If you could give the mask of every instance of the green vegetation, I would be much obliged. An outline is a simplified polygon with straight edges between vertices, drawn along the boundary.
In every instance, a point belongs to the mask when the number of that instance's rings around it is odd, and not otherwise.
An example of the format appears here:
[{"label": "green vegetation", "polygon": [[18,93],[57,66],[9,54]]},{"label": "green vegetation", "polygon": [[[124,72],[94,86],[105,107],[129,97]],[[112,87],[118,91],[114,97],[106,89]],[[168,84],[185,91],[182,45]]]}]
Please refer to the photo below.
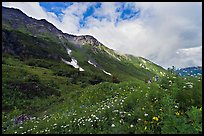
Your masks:
[{"label": "green vegetation", "polygon": [[[202,133],[202,77],[195,78],[189,77],[184,78],[171,74],[160,78],[158,82],[154,82],[149,84],[137,79],[121,82],[116,84],[109,81],[101,80],[100,84],[92,85],[88,82],[83,83],[83,78],[89,78],[87,74],[71,75],[78,72],[77,70],[61,62],[47,60],[31,59],[33,60],[22,61],[9,55],[4,54],[2,58],[3,59],[2,70],[3,74],[2,91],[3,89],[2,104],[2,125],[3,133],[90,133],[142,133],[153,134],[186,133]],[[15,126],[12,120],[23,113],[35,117],[31,120]],[[76,82],[72,83],[73,75]],[[60,69],[63,70],[60,74]],[[98,78],[96,76],[92,78]]]}]

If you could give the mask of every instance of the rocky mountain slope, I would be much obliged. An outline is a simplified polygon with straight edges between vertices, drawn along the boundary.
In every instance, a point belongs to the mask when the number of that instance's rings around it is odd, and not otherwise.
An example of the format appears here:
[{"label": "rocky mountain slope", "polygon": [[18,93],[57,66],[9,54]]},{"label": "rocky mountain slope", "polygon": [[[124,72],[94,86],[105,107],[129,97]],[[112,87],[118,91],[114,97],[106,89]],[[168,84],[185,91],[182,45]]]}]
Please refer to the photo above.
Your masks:
[{"label": "rocky mountain slope", "polygon": [[[128,74],[135,78],[139,78],[145,80],[152,77],[156,74],[161,75],[165,73],[165,70],[161,67],[157,66],[153,63],[142,58],[135,57],[126,55],[118,55],[115,51],[108,48],[95,39],[93,36],[86,35],[82,36],[76,36],[68,34],[63,33],[50,23],[43,19],[42,20],[38,20],[28,17],[23,13],[19,10],[15,9],[10,9],[2,7],[3,14],[2,19],[2,26],[3,24],[2,33],[3,43],[2,47],[2,51],[10,54],[19,56],[24,59],[25,58],[40,58],[60,60],[66,60],[71,63],[72,60],[78,63],[83,67],[93,67],[87,63],[90,60],[95,61],[100,67],[104,73],[111,73],[119,77],[118,73],[126,75]],[[67,49],[68,50],[72,51],[72,57],[67,53]],[[150,63],[151,63],[150,68],[146,67]],[[118,71],[114,69],[117,67]],[[97,67],[94,68],[97,69]]]}]

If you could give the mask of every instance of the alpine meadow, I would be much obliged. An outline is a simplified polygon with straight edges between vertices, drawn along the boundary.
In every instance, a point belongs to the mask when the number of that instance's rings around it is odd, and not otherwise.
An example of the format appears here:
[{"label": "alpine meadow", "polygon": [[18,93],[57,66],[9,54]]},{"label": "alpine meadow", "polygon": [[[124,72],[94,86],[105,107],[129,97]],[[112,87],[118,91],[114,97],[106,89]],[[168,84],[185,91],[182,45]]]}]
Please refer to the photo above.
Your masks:
[{"label": "alpine meadow", "polygon": [[[107,46],[93,35],[76,35],[63,32],[54,25],[45,19],[37,19],[28,16],[20,9],[2,6],[2,133],[5,134],[202,134],[202,66],[191,66],[178,69],[174,67],[165,68],[159,64],[143,56],[131,54],[121,53]],[[110,36],[106,41],[112,40]],[[124,49],[127,43],[124,43]],[[68,25],[65,27],[73,27]],[[135,37],[136,40],[140,37]]]}]

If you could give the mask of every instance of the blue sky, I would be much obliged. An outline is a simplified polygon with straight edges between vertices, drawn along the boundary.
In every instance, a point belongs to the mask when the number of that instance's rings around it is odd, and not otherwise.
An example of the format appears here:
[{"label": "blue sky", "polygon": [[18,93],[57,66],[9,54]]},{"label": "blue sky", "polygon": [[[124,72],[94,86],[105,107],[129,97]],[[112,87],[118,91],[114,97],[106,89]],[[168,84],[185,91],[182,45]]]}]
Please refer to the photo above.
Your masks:
[{"label": "blue sky", "polygon": [[[61,16],[64,14],[63,11],[64,10],[70,6],[73,5],[73,2],[39,2],[39,5],[44,8],[47,12],[51,12],[55,13],[59,20],[60,22],[61,20]],[[116,23],[117,25],[118,21],[123,20],[135,19],[139,17],[140,13],[140,11],[139,9],[135,9],[129,4],[128,3],[126,7],[125,4],[125,2],[121,2],[119,7],[116,10],[116,12],[120,12],[120,16],[116,19],[115,25]],[[83,18],[80,19],[80,26],[83,27],[85,23],[86,18],[93,15],[93,17],[97,18],[98,19],[103,19],[107,17],[105,16],[96,16],[94,15],[94,11],[102,7],[100,2],[94,2],[96,3],[91,6],[89,6],[85,12],[83,14]]]},{"label": "blue sky", "polygon": [[202,65],[202,2],[121,2],[48,2],[3,2],[2,6],[17,8],[29,16],[38,19],[45,19],[54,25],[63,32],[76,35],[91,35],[106,46],[121,53],[131,54],[135,56],[142,56],[166,68],[173,66],[183,68],[184,67]]},{"label": "blue sky", "polygon": [[49,12],[53,12],[58,16],[60,14],[62,14],[62,10],[66,9],[67,7],[73,4],[73,2],[39,2],[39,5],[44,8],[45,8],[45,10]]}]

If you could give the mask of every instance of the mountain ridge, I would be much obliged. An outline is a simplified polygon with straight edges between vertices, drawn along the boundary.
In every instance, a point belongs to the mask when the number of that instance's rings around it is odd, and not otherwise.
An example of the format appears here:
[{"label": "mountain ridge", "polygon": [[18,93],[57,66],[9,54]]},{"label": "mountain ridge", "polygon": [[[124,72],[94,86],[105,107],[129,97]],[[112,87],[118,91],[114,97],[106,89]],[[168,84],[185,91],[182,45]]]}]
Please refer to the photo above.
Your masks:
[{"label": "mountain ridge", "polygon": [[176,69],[175,72],[181,76],[195,76],[193,77],[200,75],[202,75],[202,66],[194,66],[192,67],[188,67]]},{"label": "mountain ridge", "polygon": [[[6,20],[14,20],[19,19],[19,16],[22,18],[20,19],[25,21],[23,22],[30,23],[34,21],[34,23],[41,22],[42,25],[46,25],[46,28],[47,26],[49,30],[59,36],[65,36],[70,40],[76,41],[77,44],[83,44],[87,43],[93,45],[104,45],[97,40],[97,39],[90,35],[82,35],[78,36],[66,33],[64,33],[60,30],[56,28],[53,24],[49,22],[45,19],[42,19],[38,20],[31,17],[29,17],[24,13],[20,10],[18,9],[3,7],[2,5],[2,12],[4,12],[4,14],[2,16],[3,19]],[[13,16],[12,14],[8,14],[8,12],[13,12]],[[8,18],[11,16],[12,16],[12,18]],[[12,11],[9,11],[10,10]],[[18,18],[15,18],[16,17]],[[25,19],[26,18],[28,19]]]},{"label": "mountain ridge", "polygon": [[[62,31],[57,29],[55,26],[44,19],[38,20],[29,17],[22,12],[20,12],[21,16],[23,16],[23,20],[22,18],[15,18],[19,13],[19,9],[16,14],[14,13],[15,9],[13,9],[2,7],[3,14],[2,18],[3,26],[8,26],[3,28],[4,33],[3,34],[3,35],[7,35],[5,33],[11,29],[11,33],[14,29],[17,32],[23,32],[20,35],[25,34],[26,37],[31,36],[44,41],[45,40],[50,43],[40,46],[44,52],[47,52],[50,47],[52,50],[48,51],[53,55],[46,54],[48,55],[45,55],[51,57],[55,59],[62,60],[66,59],[71,62],[71,57],[68,55],[65,59],[64,57],[66,53],[67,55],[66,48],[70,48],[71,50],[83,52],[86,53],[82,50],[89,50],[88,48],[94,53],[94,56],[98,54],[103,52],[112,57],[112,59],[117,59],[118,63],[122,66],[127,64],[122,64],[120,58],[124,60],[122,61],[126,61],[132,65],[132,70],[136,72],[134,74],[139,73],[134,70],[133,70],[133,66],[136,66],[136,70],[142,71],[143,70],[139,67],[142,65],[139,66],[131,61],[131,60],[135,60],[136,63],[144,63],[148,62],[148,64],[152,63],[153,66],[152,62],[148,60],[148,61],[143,58],[131,57],[132,59],[131,58],[127,56],[132,56],[130,55],[126,55],[118,54],[112,49],[110,49],[98,41],[97,39],[90,35],[83,35],[79,36],[73,35],[67,33],[63,33]],[[5,48],[11,52],[15,52],[15,51],[11,50],[16,48],[20,51],[27,52],[26,50],[18,49],[19,48],[13,45],[11,49],[7,49],[10,47],[8,46],[4,46],[4,43],[3,45],[3,50],[4,52]],[[57,43],[58,48],[54,47],[55,45],[53,45],[53,50],[49,45],[50,44],[56,44],[54,43],[58,42]],[[159,76],[161,74],[147,68],[146,70],[150,73],[152,72],[154,73],[158,73]],[[84,63],[82,60],[88,62],[88,57],[86,61],[86,59],[82,59],[81,62],[80,61],[77,63]],[[165,72],[165,71],[162,67],[156,66],[155,68],[157,67],[163,71],[161,72]],[[4,36],[4,41],[7,41],[8,36]],[[92,45],[92,47],[87,47],[89,48],[86,47],[87,44]],[[10,15],[6,15],[9,14],[9,10],[11,10],[12,14]],[[74,46],[70,46],[70,43],[76,45]],[[40,54],[36,51],[37,57]],[[36,48],[38,47],[34,46],[31,48]],[[40,53],[45,57],[44,53]],[[104,65],[104,67],[108,67],[108,65]],[[39,44],[37,40],[36,45]],[[5,14],[4,11],[8,11]],[[11,17],[12,15],[15,16],[15,17]],[[88,56],[84,55],[85,58]],[[106,73],[110,73],[108,72],[103,72]],[[14,26],[13,28],[13,24],[15,24]],[[105,62],[101,62],[99,63],[103,63]],[[73,56],[72,59],[74,59]],[[28,21],[31,20],[33,21]],[[57,52],[54,51],[56,50]],[[106,61],[108,60],[103,60]],[[72,63],[67,63],[70,64]]]}]

